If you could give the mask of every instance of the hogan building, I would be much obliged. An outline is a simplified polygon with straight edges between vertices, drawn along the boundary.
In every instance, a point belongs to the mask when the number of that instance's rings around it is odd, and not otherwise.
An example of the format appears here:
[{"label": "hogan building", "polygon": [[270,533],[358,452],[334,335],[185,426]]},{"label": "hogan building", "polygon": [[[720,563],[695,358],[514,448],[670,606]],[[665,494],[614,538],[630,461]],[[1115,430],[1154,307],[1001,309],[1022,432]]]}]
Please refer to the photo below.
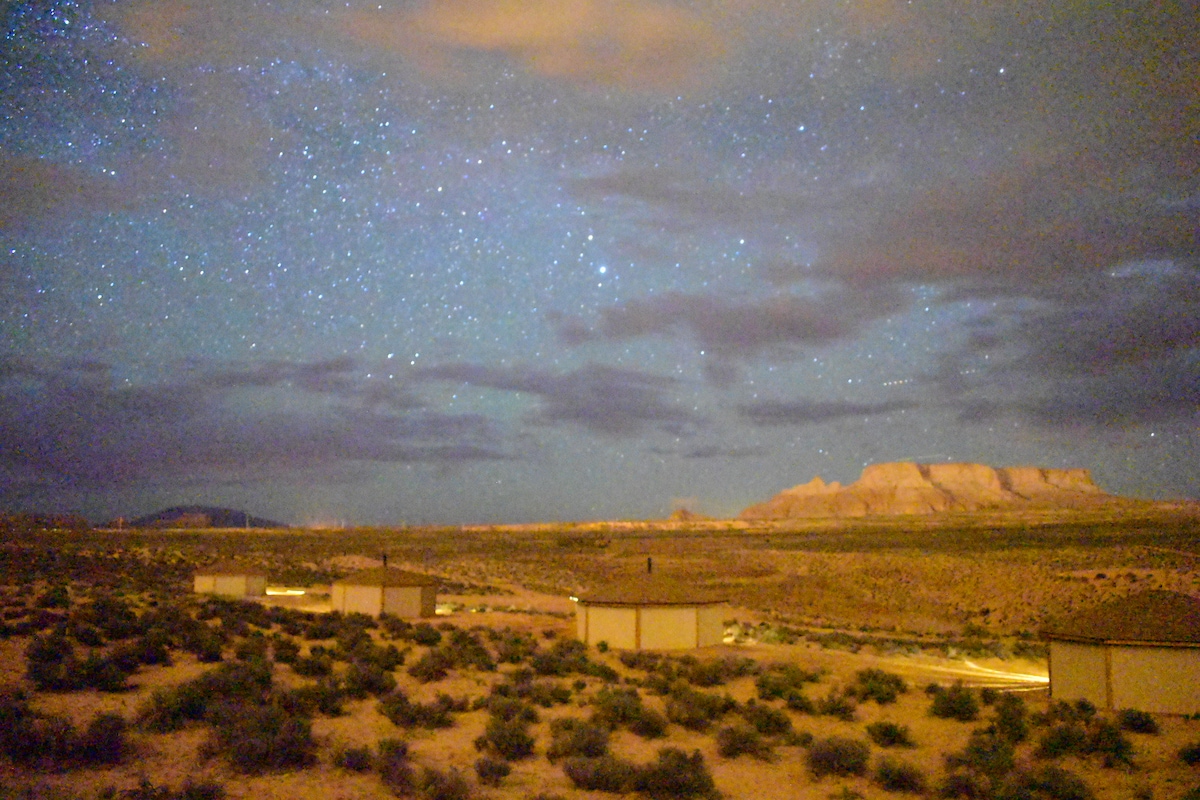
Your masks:
[{"label": "hogan building", "polygon": [[1050,695],[1057,700],[1086,700],[1103,709],[1135,709],[1155,713],[1200,714],[1200,599],[1180,593],[1158,590],[1148,591],[1111,601],[1046,627],[1041,634],[1049,643]]},{"label": "hogan building", "polygon": [[439,581],[435,578],[394,568],[380,567],[359,572],[336,581],[331,586],[332,609],[344,613],[362,613],[377,617],[383,612],[400,617],[432,617],[436,611],[436,595]]}]

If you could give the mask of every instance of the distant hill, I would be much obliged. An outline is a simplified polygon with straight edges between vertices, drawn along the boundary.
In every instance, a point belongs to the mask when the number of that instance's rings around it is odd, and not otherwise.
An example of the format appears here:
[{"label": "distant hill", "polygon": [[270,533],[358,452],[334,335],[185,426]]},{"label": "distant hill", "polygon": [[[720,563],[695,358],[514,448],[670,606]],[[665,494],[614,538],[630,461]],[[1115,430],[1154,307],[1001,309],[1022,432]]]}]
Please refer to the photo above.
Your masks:
[{"label": "distant hill", "polygon": [[[159,528],[288,528],[286,524],[271,520],[254,516],[245,511],[214,507],[192,505],[173,507],[121,523],[124,527]],[[117,528],[117,522],[112,522],[109,526]]]},{"label": "distant hill", "polygon": [[904,515],[925,515],[943,512],[1016,511],[1042,509],[1066,509],[1089,510],[1143,506],[1149,502],[1106,494],[1094,483],[1087,469],[1058,469],[1023,466],[998,468],[972,463],[921,464],[910,462],[872,464],[865,468],[859,480],[844,487],[837,482],[825,483],[820,477],[781,492],[766,502],[751,506],[740,512],[741,519],[762,519]]}]

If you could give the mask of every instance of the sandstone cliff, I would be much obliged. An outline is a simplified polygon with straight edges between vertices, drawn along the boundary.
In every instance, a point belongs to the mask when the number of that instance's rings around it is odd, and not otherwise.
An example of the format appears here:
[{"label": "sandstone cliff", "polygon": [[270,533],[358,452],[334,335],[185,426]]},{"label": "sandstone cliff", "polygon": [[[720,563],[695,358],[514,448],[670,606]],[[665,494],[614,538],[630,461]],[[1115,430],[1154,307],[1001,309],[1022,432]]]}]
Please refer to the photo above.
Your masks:
[{"label": "sandstone cliff", "polygon": [[817,476],[807,483],[785,490],[767,502],[746,508],[739,516],[744,519],[760,519],[802,517],[858,517],[872,515],[930,514],[949,511],[1018,510],[1024,508],[1091,508],[1108,503],[1121,503],[1122,499],[1104,493],[1097,487],[1087,469],[1052,469],[1036,467],[1014,467],[996,468],[980,464],[960,463],[922,464],[907,462],[873,464],[865,468],[859,480],[845,487],[836,482],[827,484]]}]

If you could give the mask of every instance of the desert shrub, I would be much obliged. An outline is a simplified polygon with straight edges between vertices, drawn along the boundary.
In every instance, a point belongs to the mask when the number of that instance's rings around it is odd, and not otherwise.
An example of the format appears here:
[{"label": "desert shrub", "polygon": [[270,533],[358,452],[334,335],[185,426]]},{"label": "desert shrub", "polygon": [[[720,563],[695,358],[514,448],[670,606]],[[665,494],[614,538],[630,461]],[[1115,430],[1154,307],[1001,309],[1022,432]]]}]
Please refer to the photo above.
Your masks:
[{"label": "desert shrub", "polygon": [[222,650],[224,642],[222,635],[215,630],[207,626],[201,625],[185,635],[182,641],[182,647],[203,663],[212,663],[221,662],[223,655]]},{"label": "desert shrub", "polygon": [[289,637],[283,636],[278,636],[271,642],[272,655],[274,660],[279,663],[290,664],[294,664],[299,656],[300,650],[299,644]]},{"label": "desert shrub", "polygon": [[857,715],[857,704],[853,698],[845,693],[831,687],[827,695],[815,703],[815,712],[821,715],[832,716],[843,721],[853,721]]},{"label": "desert shrub", "polygon": [[873,700],[881,705],[894,702],[900,694],[907,692],[908,688],[906,682],[899,676],[876,668],[860,669],[856,674],[856,682],[847,689],[847,693],[855,697],[860,701]]},{"label": "desert shrub", "polygon": [[835,736],[813,741],[808,750],[806,758],[809,769],[819,778],[828,775],[848,776],[865,774],[867,769],[870,749],[866,742]]},{"label": "desert shrub", "polygon": [[411,640],[417,644],[430,647],[437,646],[442,641],[442,633],[427,622],[419,622],[411,629]]},{"label": "desert shrub", "polygon": [[72,691],[83,688],[79,668],[79,664],[74,654],[74,646],[66,637],[58,633],[33,636],[25,650],[27,663],[26,676],[39,691]]},{"label": "desert shrub", "polygon": [[102,798],[125,800],[223,800],[225,796],[225,789],[220,783],[213,781],[196,782],[188,778],[179,790],[172,790],[168,785],[156,786],[147,778],[143,776],[136,787],[118,792],[110,787],[99,795]]},{"label": "desert shrub", "polygon": [[787,692],[784,697],[785,704],[788,709],[801,713],[808,714],[813,714],[817,713],[817,706],[801,689],[792,689]]},{"label": "desert shrub", "polygon": [[711,687],[724,684],[731,680],[758,673],[759,667],[756,661],[750,658],[731,656],[703,661],[691,656],[685,656],[678,659],[677,675],[680,679],[699,687]]},{"label": "desert shrub", "polygon": [[874,781],[886,791],[922,794],[926,791],[926,779],[922,770],[914,765],[887,757],[882,757],[877,762],[873,776]]},{"label": "desert shrub", "polygon": [[551,741],[546,753],[548,760],[554,762],[561,758],[573,758],[577,757],[596,758],[607,754],[609,743],[609,731],[606,727],[572,718],[560,718],[552,721],[550,725]]},{"label": "desert shrub", "polygon": [[1106,720],[1094,723],[1089,732],[1087,743],[1086,752],[1101,755],[1104,767],[1113,767],[1119,765],[1130,765],[1133,753],[1133,745],[1117,725]]},{"label": "desert shrub", "polygon": [[503,779],[511,773],[511,765],[506,761],[485,756],[481,756],[474,764],[475,771],[480,783],[488,786],[499,787]]},{"label": "desert shrub", "polygon": [[572,639],[556,640],[550,648],[540,650],[534,653],[530,660],[532,669],[538,674],[545,676],[564,676],[574,673],[587,674],[591,663],[587,657],[586,646],[582,642]]},{"label": "desert shrub", "polygon": [[645,711],[641,696],[636,689],[629,688],[621,689],[604,687],[592,697],[593,713],[593,720],[610,728],[615,728],[629,725]]},{"label": "desert shrub", "polygon": [[628,723],[628,729],[636,735],[647,739],[660,738],[666,735],[668,724],[667,718],[656,710],[644,707],[638,715]]},{"label": "desert shrub", "polygon": [[1086,784],[1075,774],[1053,765],[1046,765],[1027,771],[1021,771],[1016,773],[1003,783],[995,793],[996,800],[1092,800],[1093,794]]},{"label": "desert shrub", "polygon": [[1040,739],[1035,752],[1036,757],[1048,759],[1055,758],[1070,754],[1080,754],[1086,752],[1088,745],[1088,732],[1080,723],[1070,722],[1056,725],[1045,731]]},{"label": "desert shrub", "polygon": [[932,703],[929,711],[934,717],[953,719],[964,722],[976,720],[979,714],[980,706],[976,693],[959,682],[947,688],[940,688],[932,694]]},{"label": "desert shrub", "polygon": [[282,706],[302,715],[309,716],[319,713],[329,716],[340,716],[343,712],[343,701],[346,696],[337,678],[323,678],[314,683],[301,686],[277,696],[277,700]]},{"label": "desert shrub", "polygon": [[820,680],[820,673],[810,672],[792,664],[783,664],[766,667],[756,678],[755,685],[760,700],[785,699],[794,693],[800,692],[805,683],[814,683]]},{"label": "desert shrub", "polygon": [[502,663],[520,664],[530,657],[538,648],[538,642],[533,636],[523,633],[510,631],[496,632],[501,634],[494,641],[494,646],[496,653],[496,659]]},{"label": "desert shrub", "polygon": [[717,790],[714,781],[701,753],[697,750],[690,755],[675,747],[665,747],[659,750],[656,760],[636,769],[636,789],[654,800],[674,800],[678,798],[700,798],[715,800],[721,796]]},{"label": "desert shrub", "polygon": [[737,703],[732,698],[699,691],[686,686],[677,686],[666,701],[666,715],[668,720],[692,730],[705,731],[716,721],[737,707]]},{"label": "desert shrub", "polygon": [[743,717],[758,733],[769,736],[775,736],[786,735],[792,731],[792,725],[790,717],[782,711],[752,699],[738,710]]},{"label": "desert shrub", "polygon": [[593,758],[583,757],[568,758],[563,764],[563,772],[576,788],[588,791],[601,791],[615,793],[627,793],[633,791],[637,784],[638,767],[631,762],[608,755]]},{"label": "desert shrub", "polygon": [[969,800],[980,800],[991,797],[990,785],[986,779],[976,774],[968,772],[952,771],[947,773],[938,788],[937,794],[944,798],[965,798]]},{"label": "desert shrub", "polygon": [[377,744],[376,766],[383,782],[389,789],[399,796],[409,795],[414,790],[415,772],[409,759],[407,743],[396,739],[384,739]]},{"label": "desert shrub", "polygon": [[1027,708],[1024,701],[1019,695],[1011,693],[1004,693],[993,703],[994,713],[991,725],[997,734],[1015,743],[1023,741],[1027,738],[1029,729]]},{"label": "desert shrub", "polygon": [[447,695],[441,694],[434,700],[427,704],[413,703],[402,690],[397,690],[380,699],[378,711],[398,727],[431,729],[446,728],[454,725],[453,712],[457,710],[463,710],[462,705]]},{"label": "desert shrub", "polygon": [[423,767],[414,781],[414,786],[418,797],[422,800],[468,800],[471,796],[471,788],[469,782],[456,768],[452,767],[445,772],[429,767]]},{"label": "desert shrub", "polygon": [[365,746],[343,748],[336,752],[333,758],[333,763],[338,767],[349,771],[360,772],[370,771],[374,765],[374,758],[370,748]]},{"label": "desert shrub", "polygon": [[61,608],[65,609],[70,607],[70,599],[67,587],[62,584],[48,587],[35,601],[35,606],[42,608]]},{"label": "desert shrub", "polygon": [[765,760],[771,759],[773,751],[769,743],[765,740],[760,732],[753,727],[745,724],[722,727],[716,734],[717,751],[724,758],[734,758],[746,754]]},{"label": "desert shrub", "polygon": [[657,669],[663,658],[661,654],[649,651],[632,650],[621,652],[618,657],[621,663],[626,667],[630,669],[637,669],[643,671],[653,671]]},{"label": "desert shrub", "polygon": [[213,709],[210,716],[214,724],[214,729],[204,749],[206,755],[224,755],[237,770],[249,773],[306,766],[314,762],[316,745],[311,734],[311,725],[307,719],[288,714],[276,705],[250,705],[242,703],[226,703]]},{"label": "desert shrub", "polygon": [[1200,765],[1200,741],[1194,743],[1181,748],[1178,754],[1179,759],[1185,763],[1193,766]]},{"label": "desert shrub", "polygon": [[142,629],[139,619],[133,608],[127,600],[107,594],[98,594],[89,606],[85,606],[81,617],[98,627],[108,639],[121,640],[140,634]]},{"label": "desert shrub", "polygon": [[92,652],[83,661],[78,664],[78,680],[81,686],[92,688],[104,692],[120,692],[129,688],[127,681],[129,672],[114,660],[107,658],[96,652]]},{"label": "desert shrub", "polygon": [[1118,715],[1118,723],[1121,730],[1147,734],[1156,734],[1160,731],[1156,720],[1149,712],[1131,709],[1122,709]]},{"label": "desert shrub", "polygon": [[100,713],[93,718],[80,736],[76,744],[78,758],[85,763],[96,765],[102,764],[108,765],[121,763],[127,749],[126,733],[127,725],[125,720],[121,715],[114,713]]},{"label": "desert shrub", "polygon": [[509,719],[493,716],[488,721],[483,735],[474,740],[477,749],[490,751],[509,761],[524,759],[532,755],[535,742],[534,738],[529,731],[530,723],[524,719],[517,717]]},{"label": "desert shrub", "polygon": [[407,669],[407,673],[422,683],[428,683],[440,681],[446,677],[449,671],[454,665],[453,658],[441,649],[429,649],[418,660]]},{"label": "desert shrub", "polygon": [[207,709],[207,698],[205,693],[194,681],[174,687],[155,690],[148,701],[139,709],[138,718],[141,725],[148,730],[160,733],[178,730],[188,722],[202,719]]},{"label": "desert shrub", "polygon": [[490,653],[475,633],[456,629],[451,632],[445,651],[454,665],[460,668],[473,668],[484,671],[495,671],[496,665]]},{"label": "desert shrub", "polygon": [[268,640],[260,633],[255,631],[255,635],[248,636],[240,640],[234,648],[234,657],[240,660],[247,661],[259,659],[266,659],[268,654]]},{"label": "desert shrub", "polygon": [[977,778],[985,777],[994,782],[1010,772],[1014,765],[1014,746],[1012,741],[986,729],[973,730],[964,749],[946,756],[947,767],[951,770],[966,768]]},{"label": "desert shrub", "polygon": [[293,671],[298,675],[306,677],[324,677],[332,674],[333,662],[332,657],[324,653],[310,653],[310,655],[297,657],[290,665]]},{"label": "desert shrub", "polygon": [[501,695],[493,695],[488,697],[484,704],[491,717],[506,720],[518,719],[528,723],[535,723],[540,720],[540,716],[536,708],[518,698]]},{"label": "desert shrub", "polygon": [[910,735],[908,726],[888,721],[878,721],[866,725],[866,731],[872,742],[881,747],[914,747],[915,745]]},{"label": "desert shrub", "polygon": [[383,695],[394,690],[397,684],[394,676],[373,663],[354,661],[350,666],[346,673],[344,680],[344,692],[348,697],[361,699],[369,695]]},{"label": "desert shrub", "polygon": [[546,708],[569,703],[571,699],[571,690],[566,686],[558,682],[550,680],[537,680],[528,683],[518,689],[518,696],[523,698],[536,705]]}]

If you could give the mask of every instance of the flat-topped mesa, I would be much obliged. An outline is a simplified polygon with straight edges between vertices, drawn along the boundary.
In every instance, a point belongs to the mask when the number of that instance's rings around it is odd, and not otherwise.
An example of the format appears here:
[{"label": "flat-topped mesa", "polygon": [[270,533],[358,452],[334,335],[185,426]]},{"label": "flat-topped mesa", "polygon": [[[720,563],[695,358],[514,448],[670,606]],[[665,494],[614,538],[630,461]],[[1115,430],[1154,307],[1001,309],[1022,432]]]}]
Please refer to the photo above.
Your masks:
[{"label": "flat-topped mesa", "polygon": [[967,463],[920,464],[912,462],[891,462],[866,466],[858,481],[844,487],[835,482],[827,484],[819,477],[781,492],[767,502],[747,507],[740,516],[746,519],[806,517],[858,517],[872,515],[932,514],[947,511],[972,511],[1052,507],[1073,508],[1121,500],[1103,493],[1094,483],[1088,470],[1021,467],[994,468],[986,465]]}]

